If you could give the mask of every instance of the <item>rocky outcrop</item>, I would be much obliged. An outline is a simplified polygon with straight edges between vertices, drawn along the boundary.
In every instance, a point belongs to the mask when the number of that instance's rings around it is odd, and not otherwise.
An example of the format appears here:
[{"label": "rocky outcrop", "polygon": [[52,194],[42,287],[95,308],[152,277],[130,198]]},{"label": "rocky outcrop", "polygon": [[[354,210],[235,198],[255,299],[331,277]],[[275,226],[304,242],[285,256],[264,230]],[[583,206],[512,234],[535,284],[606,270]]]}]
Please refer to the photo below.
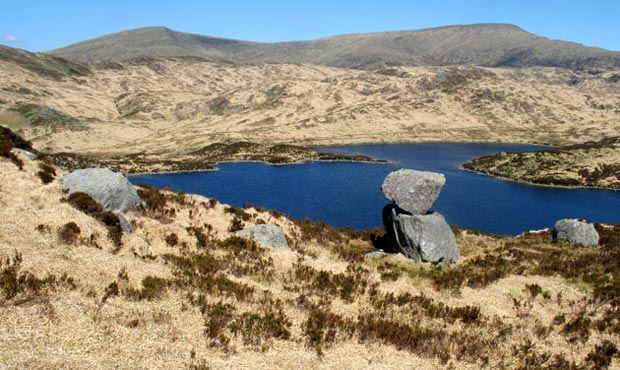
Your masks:
[{"label": "rocky outcrop", "polygon": [[382,189],[386,197],[395,203],[386,206],[383,211],[383,221],[386,231],[386,238],[389,248],[419,262],[429,262],[437,264],[445,264],[454,263],[460,258],[454,234],[442,215],[437,212],[428,212],[439,195],[445,182],[444,174],[403,169],[388,174],[383,183]]},{"label": "rocky outcrop", "polygon": [[553,240],[564,240],[587,247],[597,246],[599,242],[599,235],[594,226],[594,224],[584,220],[567,218],[567,219],[558,220],[552,230],[552,236]]},{"label": "rocky outcrop", "polygon": [[143,202],[138,195],[132,184],[122,174],[101,168],[90,168],[75,171],[62,177],[60,181],[61,191],[68,193],[82,192],[87,194],[102,205],[105,211],[119,211],[124,212],[141,208]]},{"label": "rocky outcrop", "polygon": [[424,214],[430,209],[438,197],[445,183],[445,178],[443,174],[431,172],[419,171],[408,169],[400,169],[387,175],[382,185],[382,190],[386,197],[393,202],[400,208],[412,214]]},{"label": "rocky outcrop", "polygon": [[281,227],[276,225],[262,224],[235,232],[237,236],[250,236],[260,245],[278,248],[289,248],[285,235]]}]

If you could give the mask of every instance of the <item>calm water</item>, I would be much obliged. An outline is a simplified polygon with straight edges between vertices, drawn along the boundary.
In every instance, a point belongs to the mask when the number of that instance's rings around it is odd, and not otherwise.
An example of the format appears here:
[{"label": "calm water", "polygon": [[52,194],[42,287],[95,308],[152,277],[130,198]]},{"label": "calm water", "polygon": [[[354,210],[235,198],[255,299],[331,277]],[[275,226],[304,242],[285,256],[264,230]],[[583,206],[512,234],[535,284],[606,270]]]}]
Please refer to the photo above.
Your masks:
[{"label": "calm water", "polygon": [[311,163],[299,165],[274,166],[254,163],[228,163],[218,165],[219,171],[210,172],[166,174],[133,176],[129,179],[136,184],[142,183],[160,187],[166,187],[216,198],[222,202],[240,207],[249,204],[279,210],[299,219],[309,217],[315,220],[324,220],[335,226],[361,228],[382,226],[381,209],[388,203],[379,187],[388,172],[401,168],[408,168],[440,172],[446,175],[447,182],[433,209],[443,214],[450,224],[496,233],[515,234],[528,230],[552,226],[558,219],[566,217],[586,218],[596,222],[620,222],[620,191],[555,189],[518,184],[462,170],[458,167],[472,158],[501,151],[530,151],[541,147],[520,145],[429,143],[420,144],[365,145],[319,148],[323,151],[342,154],[360,154],[395,161],[389,164],[335,163]]}]

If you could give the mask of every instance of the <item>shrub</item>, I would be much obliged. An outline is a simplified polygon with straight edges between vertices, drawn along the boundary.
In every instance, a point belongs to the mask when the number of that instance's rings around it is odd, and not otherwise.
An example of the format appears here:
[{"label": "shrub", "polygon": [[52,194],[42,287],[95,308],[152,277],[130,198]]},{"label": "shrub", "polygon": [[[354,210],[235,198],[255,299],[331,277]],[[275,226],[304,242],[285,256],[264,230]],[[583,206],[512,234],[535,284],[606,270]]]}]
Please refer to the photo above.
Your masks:
[{"label": "shrub", "polygon": [[219,343],[223,345],[227,344],[229,340],[223,333],[227,326],[233,319],[235,310],[233,306],[219,301],[218,303],[212,304],[202,304],[201,311],[204,317],[205,325],[205,335],[212,340],[212,344]]},{"label": "shrub", "polygon": [[191,226],[186,228],[187,232],[191,235],[194,235],[196,239],[197,244],[197,247],[202,248],[207,248],[209,240],[208,236],[204,233],[204,229],[202,227],[198,226]]},{"label": "shrub", "polygon": [[41,180],[43,184],[48,184],[52,182],[55,178],[55,177],[46,172],[42,171],[39,171],[37,174],[38,176]]},{"label": "shrub", "polygon": [[59,231],[59,237],[61,241],[66,244],[74,244],[76,243],[81,231],[78,225],[74,222],[69,222],[64,225]]},{"label": "shrub", "polygon": [[107,230],[109,239],[110,239],[115,247],[119,247],[122,246],[122,229],[119,217],[111,211],[103,211],[103,207],[88,194],[81,192],[76,192],[69,195],[66,201],[75,208],[96,219],[105,225]]},{"label": "shrub", "polygon": [[328,345],[334,341],[338,330],[346,328],[347,323],[343,318],[329,311],[317,308],[313,308],[310,312],[307,320],[302,325],[303,334],[307,337],[307,344],[316,351],[319,356],[322,356],[324,346]]},{"label": "shrub", "polygon": [[154,276],[146,276],[142,281],[142,287],[140,290],[132,289],[128,289],[123,293],[126,297],[139,300],[151,300],[156,299],[161,297],[166,290],[171,284],[171,281],[167,279]]},{"label": "shrub", "polygon": [[543,291],[539,284],[526,284],[526,289],[530,294],[531,298],[535,298],[538,294],[542,295]]},{"label": "shrub", "polygon": [[70,205],[84,213],[90,215],[94,217],[98,216],[103,210],[102,206],[89,195],[85,193],[81,192],[76,192],[70,194],[66,200]]},{"label": "shrub", "polygon": [[592,368],[599,369],[607,369],[611,363],[612,357],[618,355],[618,349],[615,344],[608,340],[604,340],[600,345],[596,345],[594,350],[588,354],[585,361],[592,365]]},{"label": "shrub", "polygon": [[168,246],[173,247],[179,244],[179,239],[176,233],[171,233],[165,237],[165,241]]},{"label": "shrub", "polygon": [[243,229],[245,225],[244,224],[241,220],[241,219],[235,216],[231,221],[230,225],[228,229],[229,232],[235,232]]},{"label": "shrub", "polygon": [[122,229],[119,217],[112,212],[107,211],[100,213],[98,219],[106,226],[108,233],[109,239],[113,242],[114,246],[118,248],[123,245],[122,240]]},{"label": "shrub", "polygon": [[228,206],[224,208],[224,212],[228,214],[231,214],[235,216],[235,218],[239,218],[241,220],[246,221],[250,221],[251,219],[251,215],[242,209],[232,206]]},{"label": "shrub", "polygon": [[37,174],[44,184],[46,184],[50,183],[55,179],[56,173],[55,169],[51,166],[50,165],[40,161],[39,166],[40,170]]},{"label": "shrub", "polygon": [[22,266],[23,258],[21,254],[16,252],[12,258],[7,257],[4,259],[0,258],[0,290],[3,294],[6,301],[14,298],[20,294],[26,295],[21,298],[21,302],[38,297],[40,292],[45,288],[54,288],[60,285],[73,289],[77,287],[76,282],[65,274],[58,278],[54,275],[49,275],[42,279],[37,277],[28,271],[24,273],[20,271]]},{"label": "shrub", "polygon": [[288,339],[290,336],[289,328],[292,324],[281,309],[270,309],[264,313],[246,312],[235,319],[230,325],[230,329],[234,336],[241,335],[244,345],[259,346],[263,346],[266,340],[271,338],[284,339]]},{"label": "shrub", "polygon": [[11,148],[16,148],[30,151],[36,153],[36,151],[32,148],[32,144],[28,141],[25,140],[20,136],[14,133],[9,129],[0,125],[0,156],[10,159],[20,170],[23,169],[24,163],[21,159],[11,152]]}]

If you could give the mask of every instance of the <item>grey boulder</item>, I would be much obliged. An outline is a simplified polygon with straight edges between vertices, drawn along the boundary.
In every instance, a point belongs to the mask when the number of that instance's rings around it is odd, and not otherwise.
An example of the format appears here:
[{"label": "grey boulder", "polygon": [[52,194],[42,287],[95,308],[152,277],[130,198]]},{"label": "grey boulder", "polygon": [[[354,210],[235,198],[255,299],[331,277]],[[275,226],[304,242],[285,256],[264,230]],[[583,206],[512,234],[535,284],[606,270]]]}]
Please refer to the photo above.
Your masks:
[{"label": "grey boulder", "polygon": [[105,211],[118,211],[125,212],[131,210],[137,210],[142,206],[143,202],[138,195],[132,184],[123,175],[104,168],[91,168],[77,170],[62,177],[60,181],[61,190],[68,193],[81,192],[88,194],[95,200],[101,204]]},{"label": "grey boulder", "polygon": [[445,183],[445,178],[443,174],[438,173],[421,171],[406,169],[401,169],[388,174],[385,178],[381,188],[386,197],[400,208],[412,214],[424,214],[428,212],[439,195]]},{"label": "grey boulder", "polygon": [[261,245],[277,248],[289,248],[285,235],[281,227],[274,225],[266,224],[256,225],[256,226],[244,229],[236,232],[236,236],[251,236],[255,241]]},{"label": "grey boulder", "polygon": [[454,234],[442,215],[438,213],[431,213],[423,215],[414,215],[404,212],[394,205],[387,205],[383,211],[383,220],[387,235],[388,242],[393,249],[418,262],[429,262],[442,265],[454,263],[459,259],[459,253]]},{"label": "grey boulder", "polygon": [[552,236],[554,240],[565,240],[588,247],[593,246],[597,246],[599,242],[599,235],[593,224],[586,221],[572,218],[558,220],[552,230]]},{"label": "grey boulder", "polygon": [[38,159],[38,155],[29,151],[17,148],[13,148],[9,151],[12,153],[21,155],[31,160],[36,160]]}]

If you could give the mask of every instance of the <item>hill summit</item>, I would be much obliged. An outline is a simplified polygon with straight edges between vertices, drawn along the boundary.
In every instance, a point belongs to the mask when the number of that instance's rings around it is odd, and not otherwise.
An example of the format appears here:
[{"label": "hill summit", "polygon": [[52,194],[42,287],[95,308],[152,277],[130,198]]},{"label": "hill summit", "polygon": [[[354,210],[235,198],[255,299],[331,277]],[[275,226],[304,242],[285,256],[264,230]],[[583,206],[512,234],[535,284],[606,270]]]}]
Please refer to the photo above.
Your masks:
[{"label": "hill summit", "polygon": [[532,34],[516,26],[508,24],[474,24],[405,31],[342,35],[307,41],[263,43],[213,37],[174,31],[164,27],[149,27],[115,33],[54,50],[48,53],[70,60],[94,64],[146,57],[174,57],[189,56],[240,63],[273,62],[285,62],[317,64],[339,67],[371,70],[388,66],[425,66],[470,65],[497,67],[520,67],[543,66],[579,69],[620,67],[620,53],[564,41],[553,40]]}]

